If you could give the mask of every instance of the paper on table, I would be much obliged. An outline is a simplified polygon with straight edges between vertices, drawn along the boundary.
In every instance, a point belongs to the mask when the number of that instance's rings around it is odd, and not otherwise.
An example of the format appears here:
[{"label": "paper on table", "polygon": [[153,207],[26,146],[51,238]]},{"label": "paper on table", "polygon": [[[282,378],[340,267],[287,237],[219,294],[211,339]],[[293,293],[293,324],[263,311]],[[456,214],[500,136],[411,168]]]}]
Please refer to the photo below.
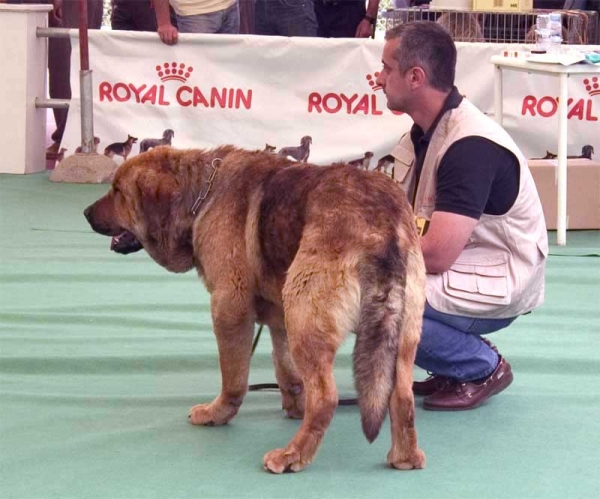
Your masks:
[{"label": "paper on table", "polygon": [[532,62],[554,64],[561,64],[566,66],[574,64],[585,60],[585,54],[578,51],[568,51],[570,52],[560,53],[531,54],[529,58],[526,59],[527,61]]}]

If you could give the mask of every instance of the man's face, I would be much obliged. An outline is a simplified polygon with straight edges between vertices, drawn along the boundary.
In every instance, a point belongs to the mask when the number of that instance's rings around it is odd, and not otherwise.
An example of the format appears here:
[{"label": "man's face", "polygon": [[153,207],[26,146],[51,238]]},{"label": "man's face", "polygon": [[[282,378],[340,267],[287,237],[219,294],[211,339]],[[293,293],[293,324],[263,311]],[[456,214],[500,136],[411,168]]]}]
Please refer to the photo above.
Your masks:
[{"label": "man's face", "polygon": [[383,51],[382,59],[383,67],[376,81],[377,84],[382,86],[387,99],[387,105],[390,110],[408,112],[407,105],[410,100],[410,90],[407,79],[408,75],[402,75],[399,70],[397,60],[393,57],[400,42],[397,38],[386,41]]}]

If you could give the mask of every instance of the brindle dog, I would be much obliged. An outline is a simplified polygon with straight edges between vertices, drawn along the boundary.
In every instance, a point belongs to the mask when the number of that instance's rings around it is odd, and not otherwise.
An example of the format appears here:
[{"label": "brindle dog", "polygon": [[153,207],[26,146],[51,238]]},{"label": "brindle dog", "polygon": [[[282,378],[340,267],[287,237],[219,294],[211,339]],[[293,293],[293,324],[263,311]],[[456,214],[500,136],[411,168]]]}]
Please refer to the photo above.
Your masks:
[{"label": "brindle dog", "polygon": [[425,456],[417,446],[412,388],[414,358],[421,331],[424,304],[425,270],[412,212],[403,192],[384,174],[360,170],[344,164],[321,167],[308,164],[300,165],[280,156],[262,151],[245,151],[229,145],[210,150],[179,150],[161,146],[131,159],[118,168],[110,192],[86,209],[85,215],[94,230],[112,238],[111,249],[123,254],[144,248],[155,261],[172,272],[185,272],[195,267],[211,295],[213,325],[218,344],[222,377],[222,393],[212,402],[191,407],[190,423],[201,425],[224,425],[236,415],[247,391],[254,323],[268,324],[272,338],[275,371],[287,417],[304,419],[296,435],[285,448],[272,450],[263,457],[264,468],[272,472],[299,471],[312,461],[338,404],[333,368],[336,352],[349,332],[355,332],[354,371],[364,434],[370,442],[376,438],[389,409],[393,444],[386,460],[397,469],[424,468]]}]

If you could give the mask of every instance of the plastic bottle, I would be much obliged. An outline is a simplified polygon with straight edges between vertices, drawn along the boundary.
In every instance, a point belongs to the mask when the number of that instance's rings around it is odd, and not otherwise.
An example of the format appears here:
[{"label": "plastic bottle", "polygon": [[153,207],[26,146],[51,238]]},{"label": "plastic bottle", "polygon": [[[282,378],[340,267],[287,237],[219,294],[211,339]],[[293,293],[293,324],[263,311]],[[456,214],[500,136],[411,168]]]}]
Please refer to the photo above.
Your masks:
[{"label": "plastic bottle", "polygon": [[550,15],[550,41],[548,49],[548,53],[561,54],[562,32],[562,17],[560,12],[551,12]]},{"label": "plastic bottle", "polygon": [[551,32],[550,27],[550,16],[547,14],[539,14],[536,19],[536,27],[535,31],[536,37],[536,46],[533,53],[546,53],[550,42],[550,36]]}]

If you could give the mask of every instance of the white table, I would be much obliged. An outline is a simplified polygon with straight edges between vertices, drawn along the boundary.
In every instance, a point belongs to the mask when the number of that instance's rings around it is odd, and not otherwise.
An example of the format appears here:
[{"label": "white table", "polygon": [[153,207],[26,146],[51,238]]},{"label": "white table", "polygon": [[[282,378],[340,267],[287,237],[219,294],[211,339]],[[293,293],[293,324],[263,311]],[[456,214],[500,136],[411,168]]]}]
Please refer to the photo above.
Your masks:
[{"label": "white table", "polygon": [[600,67],[589,64],[577,64],[566,66],[555,64],[528,62],[527,59],[515,57],[493,56],[490,61],[495,65],[494,78],[494,111],[496,120],[501,126],[503,122],[503,100],[502,73],[503,69],[521,71],[558,77],[560,85],[558,107],[558,145],[557,158],[558,162],[557,179],[557,245],[566,245],[567,205],[567,154],[568,78],[572,75],[600,75]]}]

